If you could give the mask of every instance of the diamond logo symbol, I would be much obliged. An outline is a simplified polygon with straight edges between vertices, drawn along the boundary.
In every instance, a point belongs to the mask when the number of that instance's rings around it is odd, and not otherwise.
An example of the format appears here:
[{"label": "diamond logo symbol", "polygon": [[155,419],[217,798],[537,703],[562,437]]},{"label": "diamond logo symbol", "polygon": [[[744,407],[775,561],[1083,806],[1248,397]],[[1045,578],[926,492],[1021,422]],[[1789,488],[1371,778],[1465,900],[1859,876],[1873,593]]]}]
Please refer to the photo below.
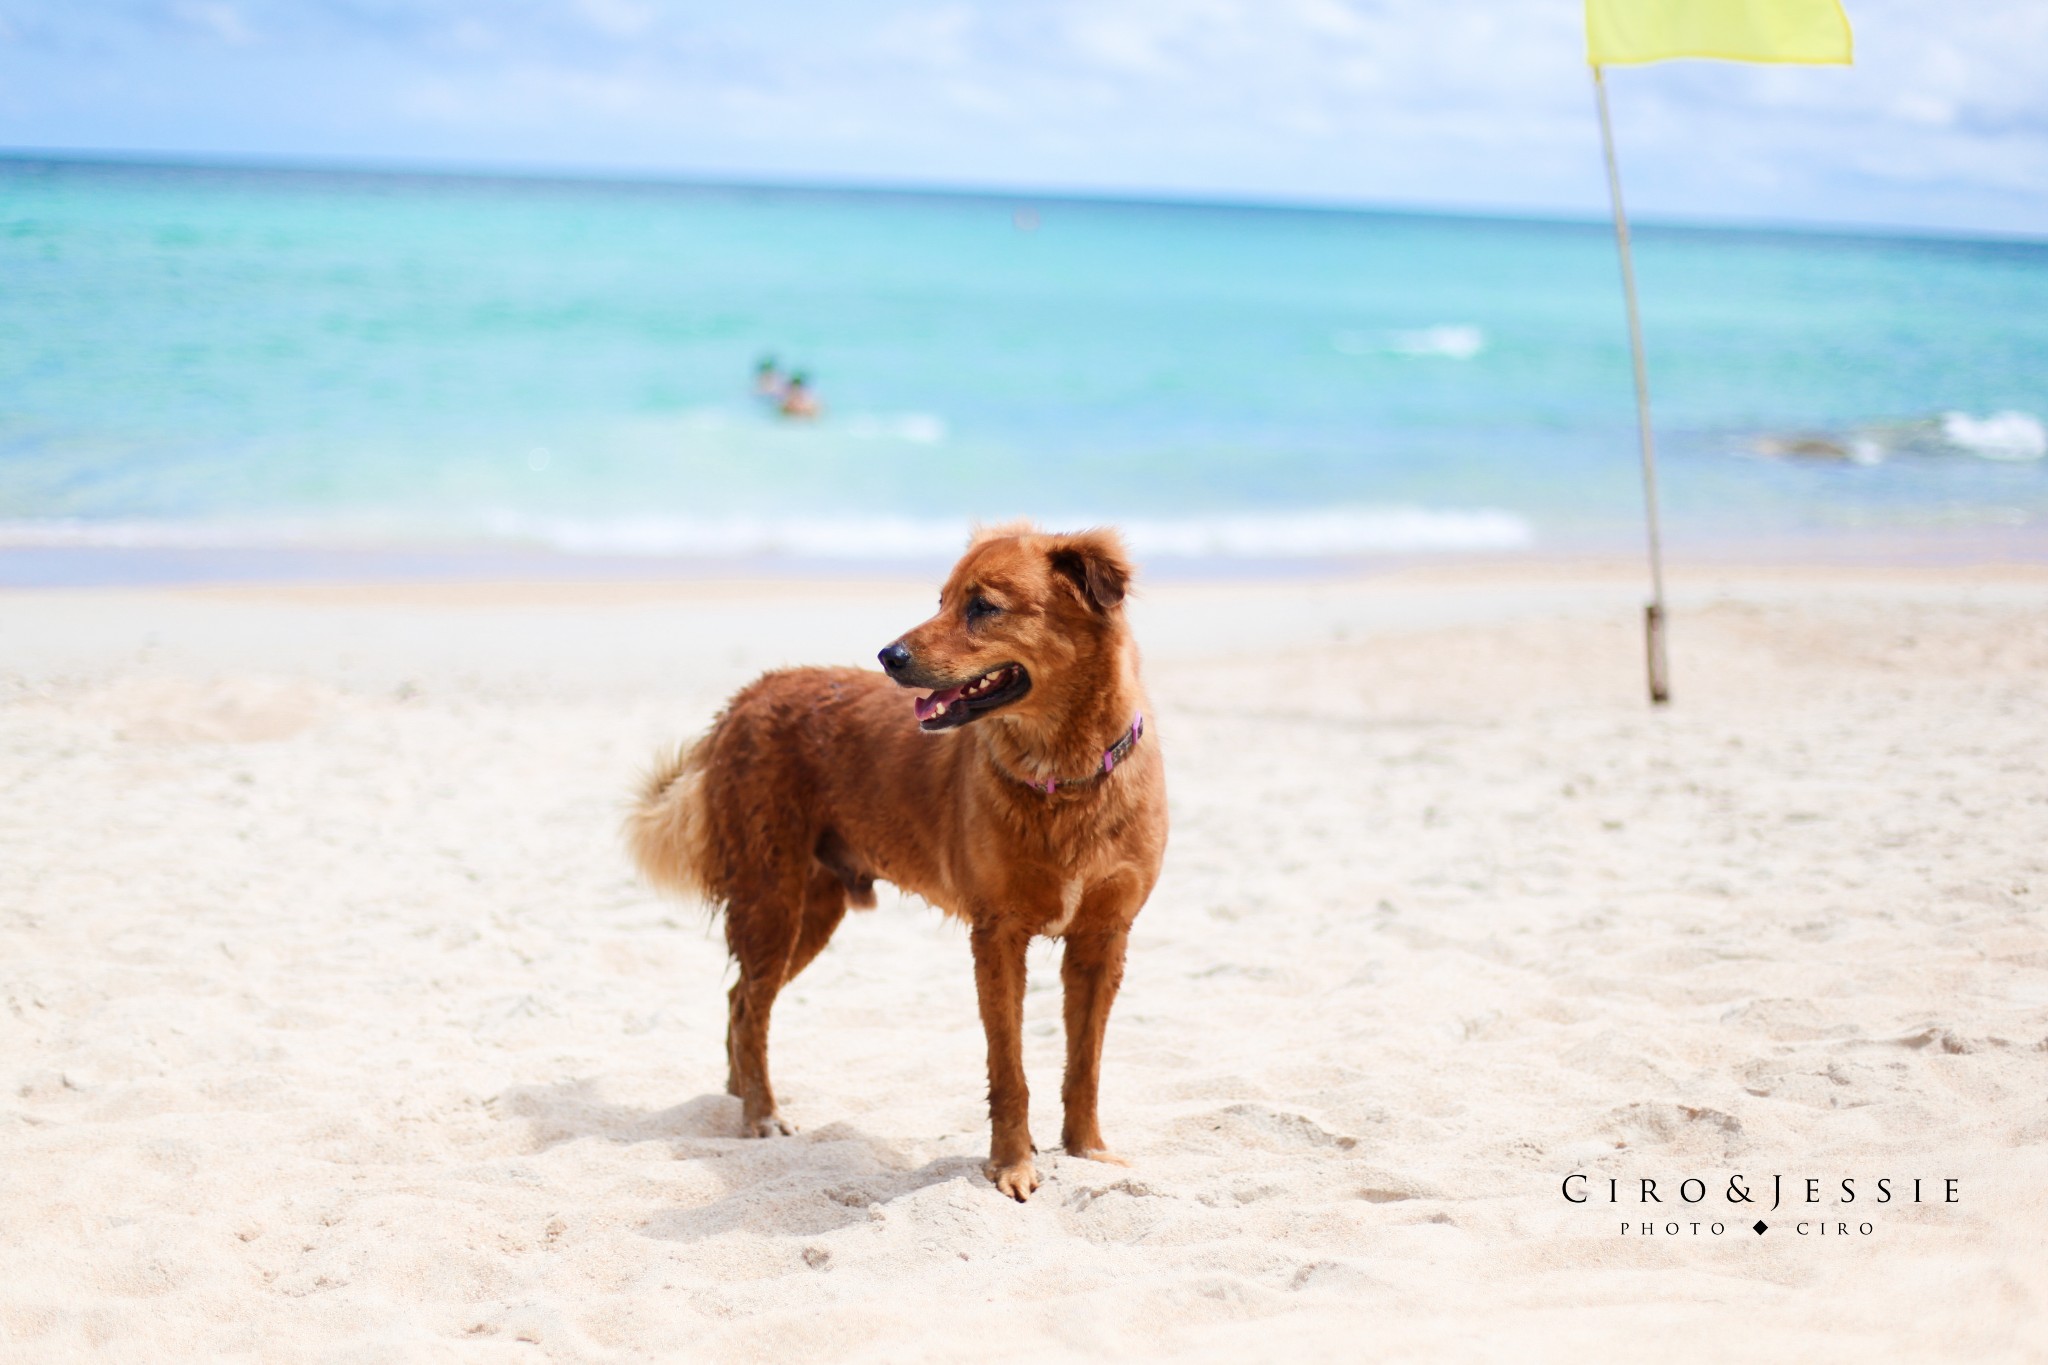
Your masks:
[{"label": "diamond logo symbol", "polygon": [[1753,1229],[1756,1234],[1760,1236],[1767,1232],[1768,1225],[1760,1219],[1753,1225]]}]

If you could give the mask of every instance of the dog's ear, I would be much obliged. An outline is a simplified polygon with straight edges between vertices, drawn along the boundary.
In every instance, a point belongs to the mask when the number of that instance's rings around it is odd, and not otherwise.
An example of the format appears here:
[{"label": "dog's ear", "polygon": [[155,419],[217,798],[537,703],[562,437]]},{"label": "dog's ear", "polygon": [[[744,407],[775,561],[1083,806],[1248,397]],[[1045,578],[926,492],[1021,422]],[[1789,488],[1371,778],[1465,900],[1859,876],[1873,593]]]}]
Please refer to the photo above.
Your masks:
[{"label": "dog's ear", "polygon": [[1101,612],[1113,610],[1124,600],[1134,572],[1120,535],[1112,529],[1099,528],[1079,533],[1055,537],[1049,551],[1050,563],[1055,572],[1071,581],[1089,605]]}]

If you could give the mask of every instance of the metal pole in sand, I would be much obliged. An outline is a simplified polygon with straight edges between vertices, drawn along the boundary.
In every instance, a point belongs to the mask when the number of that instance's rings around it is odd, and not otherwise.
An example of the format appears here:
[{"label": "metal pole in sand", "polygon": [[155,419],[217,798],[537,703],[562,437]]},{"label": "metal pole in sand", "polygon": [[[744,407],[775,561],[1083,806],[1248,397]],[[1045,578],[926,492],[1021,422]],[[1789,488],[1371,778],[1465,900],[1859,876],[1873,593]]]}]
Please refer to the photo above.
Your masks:
[{"label": "metal pole in sand", "polygon": [[1669,701],[1669,677],[1665,638],[1665,613],[1654,443],[1647,378],[1628,227],[1624,209],[1602,67],[1595,63],[1592,68],[1626,304],[1633,366],[1646,505],[1649,553],[1654,597],[1646,610],[1648,681],[1652,703],[1663,704]]}]

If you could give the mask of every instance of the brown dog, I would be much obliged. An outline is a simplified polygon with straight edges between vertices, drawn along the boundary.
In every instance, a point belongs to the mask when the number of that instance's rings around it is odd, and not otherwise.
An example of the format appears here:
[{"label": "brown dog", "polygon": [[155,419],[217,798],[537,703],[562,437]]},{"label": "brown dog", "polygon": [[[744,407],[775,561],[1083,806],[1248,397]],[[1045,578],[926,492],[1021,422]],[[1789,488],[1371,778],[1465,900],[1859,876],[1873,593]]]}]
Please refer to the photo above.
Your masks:
[{"label": "brown dog", "polygon": [[[739,979],[730,991],[728,1092],[741,1097],[746,1133],[763,1137],[793,1131],[778,1113],[766,1063],[770,1012],[777,993],[823,949],[849,905],[874,906],[873,881],[886,880],[968,922],[987,1050],[992,1138],[987,1173],[1001,1191],[1021,1201],[1037,1188],[1021,1042],[1027,944],[1035,935],[1062,938],[1067,1047],[1062,1144],[1070,1154],[1111,1162],[1096,1118],[1100,1056],[1107,1018],[1121,981],[1128,930],[1157,880],[1168,830],[1162,760],[1149,724],[1136,651],[1121,605],[1133,571],[1114,531],[1050,536],[1021,525],[978,533],[942,588],[939,613],[880,652],[886,676],[852,669],[804,668],[769,673],[736,694],[708,731],[650,777],[627,829],[637,864],[656,885],[704,897],[722,909]],[[930,689],[913,703],[899,688]]]}]

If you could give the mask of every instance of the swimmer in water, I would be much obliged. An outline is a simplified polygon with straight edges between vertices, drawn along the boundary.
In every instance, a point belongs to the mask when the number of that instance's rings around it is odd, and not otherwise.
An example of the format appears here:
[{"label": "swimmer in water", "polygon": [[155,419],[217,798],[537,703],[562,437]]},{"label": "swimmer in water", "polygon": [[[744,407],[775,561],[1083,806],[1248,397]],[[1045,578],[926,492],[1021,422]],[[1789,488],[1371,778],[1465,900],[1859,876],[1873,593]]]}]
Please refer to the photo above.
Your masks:
[{"label": "swimmer in water", "polygon": [[806,374],[799,372],[791,374],[783,389],[779,412],[786,418],[808,420],[817,418],[821,413],[821,406],[811,393]]},{"label": "swimmer in water", "polygon": [[779,370],[778,364],[773,356],[764,356],[756,365],[753,385],[755,394],[764,399],[779,401],[784,397],[785,382]]}]

